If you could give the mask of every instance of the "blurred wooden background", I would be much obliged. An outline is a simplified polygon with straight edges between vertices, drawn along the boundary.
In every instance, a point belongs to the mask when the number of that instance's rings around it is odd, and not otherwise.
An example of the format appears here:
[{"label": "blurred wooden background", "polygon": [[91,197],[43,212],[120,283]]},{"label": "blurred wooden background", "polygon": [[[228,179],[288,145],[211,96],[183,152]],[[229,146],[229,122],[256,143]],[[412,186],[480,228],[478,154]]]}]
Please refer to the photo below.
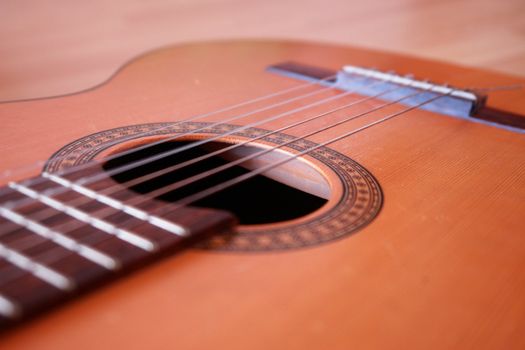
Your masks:
[{"label": "blurred wooden background", "polygon": [[201,40],[236,38],[277,38],[313,40],[346,44],[399,52],[496,70],[525,76],[525,0],[295,0],[157,0],[153,1],[135,0],[97,0],[83,1],[61,0],[0,0],[0,100],[18,99],[61,94],[87,88],[105,79],[124,62],[145,51],[164,45]]}]

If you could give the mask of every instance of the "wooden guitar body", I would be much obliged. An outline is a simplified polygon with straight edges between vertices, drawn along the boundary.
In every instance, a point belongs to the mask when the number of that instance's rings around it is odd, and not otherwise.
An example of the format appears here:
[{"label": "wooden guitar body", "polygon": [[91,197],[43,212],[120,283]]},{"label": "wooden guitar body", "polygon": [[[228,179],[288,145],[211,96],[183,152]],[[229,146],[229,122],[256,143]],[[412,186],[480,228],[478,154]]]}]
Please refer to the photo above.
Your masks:
[{"label": "wooden guitar body", "polygon": [[[230,349],[383,349],[387,348],[440,349],[525,349],[525,134],[418,109],[326,146],[344,160],[370,174],[370,189],[377,198],[369,220],[351,234],[293,248],[270,246],[266,249],[231,249],[191,248],[164,258],[3,333],[0,340],[1,349]],[[85,137],[129,126],[174,122],[298,85],[298,80],[270,73],[266,67],[289,60],[336,71],[345,65],[374,67],[462,87],[481,88],[525,84],[525,79],[437,62],[353,48],[294,42],[228,42],[193,44],[161,49],[130,61],[107,82],[80,93],[44,99],[0,103],[2,171],[48,159],[59,150],[77,140],[84,140],[85,150],[97,145]],[[346,191],[337,168],[309,154],[303,160],[325,178],[328,203],[310,214],[288,221],[239,227],[246,235],[275,230],[285,231],[303,225],[319,225],[337,206]],[[525,116],[525,89],[488,92],[488,106]],[[307,139],[317,144],[363,125],[366,121],[344,124]],[[282,132],[297,137],[337,121],[331,116]],[[166,136],[151,135],[109,148],[93,157],[99,157]],[[274,130],[295,119],[291,117],[256,126],[265,130]],[[365,112],[380,102],[373,100],[352,107],[352,113]],[[252,116],[228,124],[245,126],[261,117]],[[220,113],[198,121],[212,123],[226,118]],[[37,175],[43,166],[21,176]],[[236,143],[244,137],[232,135],[228,138]],[[271,147],[271,142],[260,140],[259,145]],[[298,151],[284,147],[290,154]]]}]

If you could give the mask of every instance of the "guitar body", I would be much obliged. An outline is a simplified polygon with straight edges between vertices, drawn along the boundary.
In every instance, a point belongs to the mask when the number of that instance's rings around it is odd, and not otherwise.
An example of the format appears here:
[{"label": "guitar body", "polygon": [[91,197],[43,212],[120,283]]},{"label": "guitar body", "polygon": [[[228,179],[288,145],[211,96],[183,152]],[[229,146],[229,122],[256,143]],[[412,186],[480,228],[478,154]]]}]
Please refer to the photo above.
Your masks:
[{"label": "guitar body", "polygon": [[[371,175],[382,204],[376,203],[374,217],[352,234],[324,242],[288,249],[241,250],[190,248],[151,264],[3,333],[0,345],[4,349],[90,349],[94,348],[133,349],[379,349],[391,348],[438,349],[524,349],[525,345],[525,140],[524,134],[423,110],[414,110],[385,123],[326,146],[339,156],[356,162]],[[64,146],[93,134],[128,126],[176,121],[297,85],[298,80],[266,72],[268,66],[288,60],[334,70],[348,64],[394,71],[460,87],[488,87],[524,84],[525,79],[453,65],[373,51],[336,46],[291,42],[227,42],[186,45],[161,49],[132,60],[106,82],[94,88],[72,95],[0,104],[2,169],[11,169],[48,159]],[[289,221],[245,227],[245,231],[285,230],[325,218],[345,191],[332,167],[316,158],[305,155],[304,160],[326,177],[330,190],[327,204],[313,213]],[[525,116],[525,89],[490,92],[487,105]],[[316,143],[356,128],[357,124],[345,124],[307,139]],[[296,137],[326,125],[326,118],[282,133]],[[283,125],[280,120],[257,126],[270,131]],[[376,102],[370,101],[353,109],[354,113],[367,110]],[[120,145],[125,148],[157,138],[152,137]],[[231,122],[237,126],[253,122],[256,117]],[[210,123],[222,119],[219,114],[203,120]]]}]

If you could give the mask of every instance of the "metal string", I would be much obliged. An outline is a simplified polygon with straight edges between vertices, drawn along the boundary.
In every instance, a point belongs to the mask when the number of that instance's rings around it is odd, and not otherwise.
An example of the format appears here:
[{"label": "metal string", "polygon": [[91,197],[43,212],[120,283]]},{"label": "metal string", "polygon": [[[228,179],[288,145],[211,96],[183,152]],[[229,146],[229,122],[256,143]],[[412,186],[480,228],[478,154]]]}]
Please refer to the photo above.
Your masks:
[{"label": "metal string", "polygon": [[[65,169],[56,173],[58,176],[68,175],[87,168],[100,164],[104,161],[107,161],[121,157],[131,153],[175,140],[205,130],[210,127],[216,126],[221,124],[246,117],[256,113],[268,110],[298,100],[316,95],[336,88],[333,86],[329,86],[304,95],[303,95],[268,106],[232,117],[183,133],[179,134],[151,143],[150,143],[109,156],[103,159],[95,160],[85,164]],[[30,186],[45,182],[47,180],[42,177],[36,177],[21,182],[23,185]],[[78,184],[89,183],[103,178],[104,174],[108,175],[107,172],[96,175],[91,178],[82,178],[77,180]],[[193,143],[184,149],[180,148],[175,153],[181,152],[185,150],[207,142],[203,139],[200,144]],[[218,138],[232,134],[243,127],[239,127],[238,129],[216,136]],[[125,171],[130,170],[126,167],[133,167],[134,163],[130,163],[121,170],[117,168],[112,171]],[[55,187],[56,193],[61,193],[67,191],[67,188],[59,187]],[[148,160],[153,161],[157,159],[148,158]],[[164,155],[159,153],[158,158]],[[135,135],[131,138],[136,138],[139,136]],[[335,98],[338,96],[334,96],[330,98]],[[174,126],[170,125],[165,128]],[[176,125],[183,122],[173,124]],[[169,156],[169,153],[164,156]],[[0,189],[1,194],[2,189]],[[47,190],[51,191],[52,189]]]},{"label": "metal string", "polygon": [[[230,168],[256,158],[300,140],[306,139],[306,138],[340,125],[364,116],[388,106],[393,105],[407,99],[423,93],[421,90],[398,99],[378,106],[366,111],[337,122],[303,135],[294,138],[286,142],[230,162],[218,167],[177,182],[148,193],[147,196],[155,198],[180,188],[191,184]],[[125,202],[124,203],[128,205],[135,206],[149,200],[149,198],[137,197],[136,198]],[[332,113],[333,111],[322,114],[325,115]],[[337,110],[343,109],[342,107]]]},{"label": "metal string", "polygon": [[[348,137],[362,131],[392,119],[422,106],[449,95],[456,90],[452,90],[445,94],[436,96],[418,104],[410,107],[398,112],[393,113],[373,122],[336,137],[300,152],[290,157],[262,167],[230,180],[209,188],[180,200],[173,204],[176,208],[179,207],[185,206],[199,200],[237,184],[247,180],[257,175],[261,174],[281,165],[315,150]],[[152,212],[156,214],[161,210],[157,210]]]},{"label": "metal string", "polygon": [[224,189],[246,180],[261,173],[265,172],[298,157],[314,150],[320,147],[324,146],[342,139],[373,126],[381,123],[428,103],[432,102],[432,101],[450,94],[450,92],[445,95],[440,95],[419,104],[406,109],[400,112],[389,115],[374,122],[347,133],[346,133],[335,138],[324,142],[311,148],[301,152],[291,157],[255,170],[235,178],[212,187],[178,201],[174,204],[177,206],[181,206],[186,205],[220,191]]},{"label": "metal string", "polygon": [[[351,90],[340,94],[326,98],[310,104],[285,112],[272,116],[268,118],[235,128],[227,132],[189,144],[185,146],[161,153],[154,156],[133,162],[93,176],[77,179],[74,184],[81,185],[85,185],[132,169],[149,163],[184,151],[238,132],[302,111],[349,95],[355,92],[355,90]],[[167,142],[178,139],[226,122],[241,118],[254,113],[274,108],[276,104],[259,110],[217,122],[211,124],[191,131],[175,135],[169,138],[160,141],[153,144],[149,144],[117,154],[112,158],[117,158],[130,153],[153,146],[153,145]],[[45,195],[55,195],[69,191],[69,187],[57,186],[41,192]],[[25,198],[20,200],[8,201],[3,205],[12,208],[32,202],[30,198]],[[46,180],[45,176],[20,182],[25,186],[35,185],[37,181],[41,183]],[[334,88],[336,87],[329,87],[301,96],[297,99],[308,97]],[[385,84],[386,82],[376,82],[367,85]],[[58,172],[56,175],[60,176],[65,173]],[[77,166],[72,172],[74,172],[81,166]],[[290,103],[289,100],[282,104]],[[92,163],[87,163],[92,167]],[[368,77],[362,80],[368,80]]]},{"label": "metal string", "polygon": [[[160,127],[149,131],[133,135],[122,139],[109,142],[108,145],[110,146],[139,137],[144,137],[156,132],[161,131],[180,124],[205,118],[220,113],[225,112],[251,104],[262,101],[313,86],[318,85],[323,82],[328,82],[336,77],[336,74],[325,78],[312,81],[289,88],[251,99],[232,105],[228,106],[209,112],[203,114],[199,114],[183,120],[173,122],[169,125]],[[65,175],[76,171],[84,169],[98,162],[107,161],[124,155],[132,150],[128,150],[99,160],[93,160],[92,162],[80,165],[70,168],[64,170],[60,175]],[[40,166],[46,164],[46,161],[39,160],[32,165],[23,166],[17,169],[4,171],[0,175],[3,178],[11,176],[16,172],[23,169],[26,171]],[[140,146],[134,149],[135,150],[146,148],[167,141],[163,139],[155,142]],[[34,178],[32,183],[26,183],[29,185],[33,185],[41,182],[42,178]],[[333,83],[332,85],[320,90],[322,90],[334,88]],[[62,159],[67,158],[67,156],[54,158],[57,159]],[[270,105],[269,107],[274,107]]]},{"label": "metal string", "polygon": [[[395,91],[404,89],[407,87],[399,86],[371,96],[359,99],[322,113],[266,133],[254,138],[251,138],[244,141],[199,157],[191,159],[185,162],[171,166],[143,176],[110,187],[96,193],[109,196],[113,193],[113,188],[120,190],[124,187],[130,187],[150,180],[154,178],[180,169],[211,157],[242,146],[257,140],[268,136],[306,123],[322,117],[353,106],[379,97]],[[50,208],[43,208],[43,209],[31,214],[33,220],[39,220],[50,217],[47,215],[55,212]],[[70,206],[76,206],[91,202],[94,200],[88,197],[83,196],[67,203]],[[31,198],[24,198],[24,199],[10,204],[8,208],[18,207],[22,205],[22,201],[29,203],[35,201]],[[57,194],[53,187],[52,189],[43,192],[40,194],[51,196]],[[251,159],[263,154],[256,153],[248,159],[244,159],[244,161]],[[372,111],[372,110],[352,118],[355,119]],[[326,128],[335,127],[343,122],[340,122]],[[379,82],[370,85],[384,84],[386,82]],[[403,99],[389,103],[386,105],[391,105]],[[95,214],[105,209],[103,209],[90,214]],[[234,164],[232,163],[229,167],[236,165],[238,161]],[[266,153],[267,153],[275,148],[270,148]],[[303,139],[311,134],[302,136]],[[130,204],[127,202],[121,202],[124,204]],[[65,190],[70,190],[67,186]],[[60,190],[65,187],[59,187]],[[113,208],[104,208],[108,210]],[[216,172],[221,171],[216,169]],[[157,197],[149,194],[150,196]],[[322,131],[320,130],[315,133]]]},{"label": "metal string", "polygon": [[[173,206],[180,207],[198,200],[248,179],[261,173],[283,164],[320,147],[349,136],[377,124],[414,109],[439,98],[446,96],[447,95],[440,95],[410,108],[404,110],[400,112],[392,114],[379,120],[328,141],[325,142],[286,159],[268,165],[212,187],[178,201],[173,205],[170,206],[170,211],[173,211]],[[406,96],[398,100],[381,105],[357,116],[354,116],[339,123],[329,126],[323,130],[349,121],[355,119],[359,116],[364,115],[401,101],[402,100],[422,93],[427,90],[423,90]],[[77,228],[86,225],[75,221]],[[71,226],[66,223],[60,226],[68,227],[71,231]],[[288,143],[302,139],[307,136],[302,136]],[[73,252],[67,254],[67,256],[75,253]],[[284,144],[276,147],[275,148],[284,146]],[[56,226],[53,230],[57,230]],[[109,235],[107,239],[111,238]]]}]

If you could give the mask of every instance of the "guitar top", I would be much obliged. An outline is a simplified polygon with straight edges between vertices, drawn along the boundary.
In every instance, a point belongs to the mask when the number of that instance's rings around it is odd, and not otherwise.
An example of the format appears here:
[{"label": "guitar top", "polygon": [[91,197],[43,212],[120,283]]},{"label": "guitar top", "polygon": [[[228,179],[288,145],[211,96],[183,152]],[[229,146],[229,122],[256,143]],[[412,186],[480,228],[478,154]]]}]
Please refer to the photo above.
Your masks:
[{"label": "guitar top", "polygon": [[49,98],[0,103],[2,158],[0,186],[0,349],[91,349],[95,347],[133,349],[382,349],[387,348],[524,349],[525,337],[525,79],[487,71],[376,51],[301,42],[242,41],[191,44],[160,49],[128,62],[106,82],[82,92]]}]

